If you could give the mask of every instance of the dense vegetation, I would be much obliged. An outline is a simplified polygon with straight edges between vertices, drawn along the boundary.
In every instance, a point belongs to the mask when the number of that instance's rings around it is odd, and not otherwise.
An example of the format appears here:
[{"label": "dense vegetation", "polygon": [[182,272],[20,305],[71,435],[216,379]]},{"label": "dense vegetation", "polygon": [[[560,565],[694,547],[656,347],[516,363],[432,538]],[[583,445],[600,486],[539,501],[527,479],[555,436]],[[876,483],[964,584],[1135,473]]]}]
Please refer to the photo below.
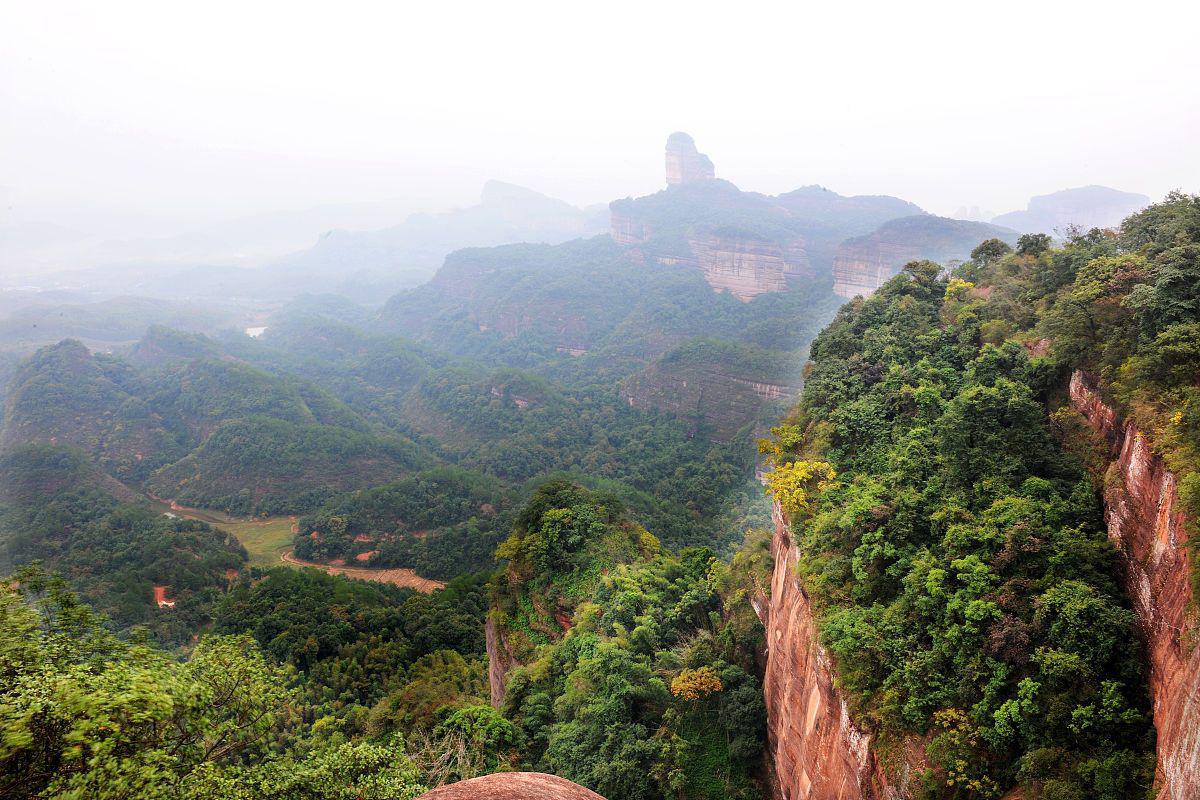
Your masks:
[{"label": "dense vegetation", "polygon": [[1200,197],[1178,193],[1126,219],[1119,232],[1075,232],[1063,249],[1052,249],[1036,236],[1025,237],[1015,254],[995,247],[984,249],[963,270],[963,279],[995,287],[978,311],[985,333],[994,340],[1014,333],[1051,344],[1045,360],[1059,378],[1070,370],[1081,369],[1096,377],[1108,400],[1148,436],[1180,480],[1180,495],[1194,519],[1200,518]]},{"label": "dense vegetation", "polygon": [[[240,800],[269,796],[289,800],[406,800],[422,793],[427,775],[396,737],[351,742],[305,721],[312,713],[300,694],[289,688],[289,672],[266,659],[250,636],[203,637],[184,662],[144,644],[116,639],[93,612],[75,598],[59,581],[36,571],[26,571],[0,589],[0,700],[6,712],[0,716],[0,795],[18,800],[48,797],[112,799],[125,798],[208,800],[219,797]],[[442,733],[441,751],[467,740],[461,732],[478,726],[460,724]]]},{"label": "dense vegetation", "polygon": [[1105,536],[1098,503],[1103,475],[1089,469],[1089,447],[1064,400],[1065,381],[1074,368],[1090,371],[1155,443],[1188,488],[1195,485],[1200,383],[1196,346],[1200,311],[1200,199],[1177,194],[1126,221],[1119,233],[1073,232],[1060,250],[1044,235],[1023,236],[1014,250],[998,240],[983,243],[952,278],[934,264],[914,263],[869,300],[850,303],[812,345],[813,364],[802,403],[768,448],[778,465],[771,484],[792,515],[803,557],[798,566],[822,611],[822,638],[837,658],[840,680],[857,718],[879,733],[882,748],[912,734],[927,736],[926,793],[932,797],[997,797],[1014,783],[1033,787],[1039,798],[1122,798],[1148,796],[1155,764],[1144,670],[1132,613],[1116,579],[1115,552]]},{"label": "dense vegetation", "polygon": [[251,633],[264,653],[277,662],[290,665],[300,672],[298,683],[311,707],[309,721],[320,719],[324,729],[348,737],[385,737],[397,731],[408,732],[419,725],[430,729],[440,713],[482,702],[485,667],[483,625],[487,602],[482,580],[463,576],[430,596],[383,584],[351,581],[314,570],[295,570],[278,567],[261,576],[242,580],[222,600],[215,612],[215,631],[224,634]]},{"label": "dense vegetation", "polygon": [[764,740],[765,711],[752,655],[762,643],[762,628],[741,599],[728,570],[706,549],[686,549],[677,556],[663,550],[652,535],[628,519],[618,500],[562,481],[542,485],[517,517],[512,536],[497,552],[509,565],[495,583],[493,619],[505,648],[520,664],[508,677],[504,711],[521,732],[523,764],[570,778],[609,797],[634,798],[682,797],[699,798],[754,797],[762,791],[754,782]]},{"label": "dense vegetation", "polygon": [[[17,448],[0,456],[0,565],[7,573],[14,565],[38,561],[64,574],[91,605],[109,617],[118,630],[143,625],[159,642],[180,642],[208,622],[214,604],[228,582],[227,571],[240,569],[246,561],[246,552],[233,537],[202,522],[169,518],[142,505],[122,501],[110,492],[110,483],[77,451],[61,447],[32,445]],[[162,614],[155,603],[154,586],[166,586],[175,605],[170,614]]]},{"label": "dense vegetation", "polygon": [[512,493],[496,479],[459,469],[443,468],[424,472],[396,482],[337,496],[300,520],[295,541],[295,555],[307,560],[327,561],[371,554],[364,564],[375,567],[407,567],[434,579],[447,579],[467,571],[490,570],[496,545],[506,536],[511,523],[509,515]]}]

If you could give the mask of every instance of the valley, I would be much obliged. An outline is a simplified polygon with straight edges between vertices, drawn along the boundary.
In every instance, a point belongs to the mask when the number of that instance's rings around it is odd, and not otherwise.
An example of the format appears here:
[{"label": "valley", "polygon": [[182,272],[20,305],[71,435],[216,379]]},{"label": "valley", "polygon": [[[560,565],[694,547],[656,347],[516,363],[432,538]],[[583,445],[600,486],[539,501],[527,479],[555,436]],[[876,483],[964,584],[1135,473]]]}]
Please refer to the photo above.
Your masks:
[{"label": "valley", "polygon": [[[663,190],[585,210],[512,185],[489,182],[478,205],[368,233],[331,232],[311,250],[278,261],[223,301],[216,269],[180,302],[208,308],[200,317],[141,300],[102,301],[102,308],[32,304],[13,311],[5,351],[0,466],[0,615],[13,680],[0,687],[15,708],[0,755],[11,797],[89,796],[92,768],[40,755],[66,752],[73,724],[120,753],[131,796],[403,798],[453,796],[485,774],[497,792],[527,785],[526,773],[548,773],[608,800],[1060,800],[1189,799],[1200,787],[1193,538],[1200,494],[1199,202],[1180,192],[1142,209],[1136,196],[1100,190],[1039,197],[1005,225],[940,217],[896,196],[839,194],[815,185],[771,196],[736,187],[685,133],[668,138]],[[227,737],[231,750],[205,749],[206,737]]]}]

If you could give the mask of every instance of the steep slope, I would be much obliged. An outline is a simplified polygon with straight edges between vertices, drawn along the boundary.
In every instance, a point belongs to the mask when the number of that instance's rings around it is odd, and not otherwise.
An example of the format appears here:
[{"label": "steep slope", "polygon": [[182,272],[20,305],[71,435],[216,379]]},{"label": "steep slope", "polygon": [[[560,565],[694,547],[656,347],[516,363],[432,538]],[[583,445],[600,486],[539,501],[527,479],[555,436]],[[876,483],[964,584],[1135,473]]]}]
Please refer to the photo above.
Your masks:
[{"label": "steep slope", "polygon": [[433,463],[426,452],[404,437],[383,434],[343,403],[311,382],[265,372],[226,355],[213,340],[156,330],[132,351],[134,359],[153,366],[140,370],[118,358],[90,353],[82,344],[69,340],[40,350],[23,363],[14,376],[7,403],[3,441],[6,449],[37,443],[68,445],[81,449],[104,472],[134,488],[143,487],[158,496],[245,513],[273,510],[301,511],[311,508],[332,493],[391,480]]},{"label": "steep slope", "polygon": [[1181,800],[1200,796],[1200,649],[1194,646],[1198,630],[1191,579],[1195,550],[1189,546],[1189,523],[1179,496],[1178,479],[1153,450],[1152,441],[1132,422],[1122,424],[1119,415],[1103,401],[1093,383],[1083,372],[1075,371],[1070,382],[1070,401],[1108,445],[1111,462],[1105,487],[1105,513],[1109,536],[1121,553],[1126,583],[1147,645],[1157,741],[1159,797],[1163,800]]},{"label": "steep slope", "polygon": [[38,351],[22,363],[9,383],[2,444],[7,448],[22,444],[44,443],[74,446],[89,454],[100,465],[120,480],[138,480],[154,468],[182,456],[186,449],[163,415],[144,401],[151,391],[145,379],[126,363],[115,358],[94,354],[76,340],[66,340]]},{"label": "steep slope", "polygon": [[342,491],[395,480],[430,464],[426,453],[410,441],[396,437],[384,437],[331,425],[287,421],[272,417],[254,416],[223,421],[191,454],[157,471],[146,484],[152,493],[189,505],[214,508],[237,514],[272,514],[301,512]]},{"label": "steep slope", "polygon": [[966,282],[941,278],[938,264],[912,263],[873,296],[849,304],[813,344],[813,364],[800,406],[767,449],[775,468],[765,478],[787,515],[776,527],[775,576],[769,604],[767,686],[774,762],[786,797],[956,797],[961,780],[991,798],[1020,787],[1026,794],[1131,798],[1151,783],[1153,734],[1132,611],[1117,579],[1117,553],[1106,540],[1096,499],[1080,462],[1063,453],[1042,405],[1051,375],[1014,341],[995,346],[981,339],[980,313],[987,301]]},{"label": "steep slope", "polygon": [[495,701],[524,737],[524,762],[535,769],[551,772],[612,797],[662,798],[680,796],[702,800],[762,796],[756,777],[762,753],[764,711],[753,656],[761,645],[761,630],[743,603],[729,601],[730,571],[703,548],[686,549],[676,555],[663,551],[654,536],[628,518],[615,499],[562,482],[543,485],[518,515],[512,536],[496,553],[508,561],[506,571],[493,582],[494,605],[486,631]]},{"label": "steep slope", "polygon": [[621,384],[621,397],[633,408],[660,408],[690,422],[696,430],[706,430],[716,441],[729,441],[743,428],[763,420],[778,418],[800,391],[800,377],[792,354],[752,346],[697,338],[677,347]]}]

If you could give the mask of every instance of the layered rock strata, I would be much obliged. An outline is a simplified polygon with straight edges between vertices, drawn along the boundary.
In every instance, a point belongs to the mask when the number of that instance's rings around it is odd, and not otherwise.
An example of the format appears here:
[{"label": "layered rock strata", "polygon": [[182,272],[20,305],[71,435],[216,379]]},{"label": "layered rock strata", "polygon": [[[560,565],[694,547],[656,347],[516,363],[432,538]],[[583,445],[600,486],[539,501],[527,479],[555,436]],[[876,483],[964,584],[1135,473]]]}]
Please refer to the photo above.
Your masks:
[{"label": "layered rock strata", "polygon": [[717,366],[666,365],[657,363],[628,378],[621,387],[621,397],[632,407],[642,409],[656,408],[694,421],[696,425],[710,428],[712,440],[724,442],[732,439],[742,428],[758,419],[764,406],[769,403],[791,400],[799,394],[800,386],[751,379],[730,374]]},{"label": "layered rock strata", "polygon": [[1193,602],[1185,517],[1179,501],[1176,477],[1152,450],[1150,440],[1131,422],[1123,422],[1115,411],[1103,401],[1092,380],[1077,370],[1070,380],[1071,403],[1109,443],[1112,460],[1105,488],[1105,514],[1109,536],[1120,551],[1126,586],[1138,618],[1148,654],[1154,723],[1157,733],[1157,779],[1159,800],[1193,800],[1200,797],[1200,648],[1197,644],[1197,621],[1191,607]]}]

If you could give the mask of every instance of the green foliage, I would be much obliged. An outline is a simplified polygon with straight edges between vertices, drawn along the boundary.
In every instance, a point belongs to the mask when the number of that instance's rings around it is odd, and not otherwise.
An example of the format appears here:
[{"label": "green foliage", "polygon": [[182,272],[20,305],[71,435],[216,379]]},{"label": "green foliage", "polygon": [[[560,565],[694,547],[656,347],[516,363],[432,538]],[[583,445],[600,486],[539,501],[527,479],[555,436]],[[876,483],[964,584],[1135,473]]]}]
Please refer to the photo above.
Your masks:
[{"label": "green foliage", "polygon": [[[166,517],[143,506],[121,502],[107,492],[113,485],[89,465],[78,451],[60,447],[33,445],[12,449],[0,457],[0,482],[5,489],[0,507],[0,562],[5,567],[39,561],[70,576],[74,587],[119,628],[144,624],[159,642],[181,642],[208,621],[213,603],[227,582],[226,571],[240,569],[248,557],[240,544],[226,533],[201,522]],[[166,611],[157,607],[153,587],[165,585],[176,606]]]},{"label": "green foliage", "polygon": [[706,550],[686,550],[678,556],[660,554],[642,562],[616,566],[600,579],[566,635],[540,650],[534,660],[510,673],[504,713],[517,724],[526,743],[525,756],[532,767],[560,774],[612,797],[750,797],[761,791],[751,782],[764,742],[765,711],[751,653],[763,637],[760,624],[750,627],[725,621],[736,616],[719,595],[726,569]]},{"label": "green foliage", "polygon": [[[267,655],[294,666],[304,674],[303,686],[310,701],[325,713],[345,717],[362,712],[404,688],[410,666],[423,672],[422,657],[447,650],[469,657],[482,654],[485,601],[480,581],[463,578],[428,596],[384,584],[353,581],[316,570],[296,570],[279,567],[259,576],[244,579],[227,594],[215,611],[215,630],[219,633],[251,633]],[[392,718],[408,712],[398,711],[393,701]],[[367,724],[350,720],[352,727]]]},{"label": "green foliage", "polygon": [[294,423],[267,417],[251,417],[222,424],[195,452],[155,474],[150,483],[151,490],[185,504],[218,509],[232,513],[269,515],[307,511],[338,491],[369,482],[371,477],[381,473],[393,475],[425,466],[425,455],[412,442],[397,438],[387,438],[328,425]]},{"label": "green foliage", "polygon": [[[948,281],[933,264],[913,263],[867,301],[849,304],[811,346],[814,361],[801,405],[791,421],[805,436],[778,440],[779,458],[824,458],[838,471],[838,485],[822,493],[812,515],[793,519],[802,573],[820,611],[822,639],[837,661],[841,685],[856,717],[888,742],[910,734],[928,734],[933,798],[996,797],[1017,782],[1027,782],[1034,791],[1078,792],[1080,797],[1138,797],[1151,782],[1145,766],[1154,743],[1133,615],[1115,579],[1115,554],[1104,533],[1096,495],[1080,463],[1063,451],[1052,435],[1043,403],[1063,373],[1046,370],[1018,343],[987,343],[983,321],[1000,313],[1014,331],[1031,324],[1028,295],[1033,292],[1104,294],[1045,274],[1043,267],[1063,259],[1043,241],[1024,238],[1014,253],[984,244],[959,277]],[[1108,240],[1098,237],[1073,245],[1087,250],[1096,286],[1139,272],[1128,259],[1111,260]],[[1028,766],[1050,749],[1057,755],[1053,771]],[[1129,768],[1119,777],[1109,768],[1117,763]]]},{"label": "green foliage", "polygon": [[454,468],[441,468],[422,472],[400,481],[333,497],[314,512],[300,519],[295,540],[295,554],[306,560],[350,559],[360,552],[377,551],[368,563],[373,567],[408,567],[429,578],[447,579],[464,572],[491,568],[495,547],[510,528],[511,492],[497,480],[481,474]]}]

